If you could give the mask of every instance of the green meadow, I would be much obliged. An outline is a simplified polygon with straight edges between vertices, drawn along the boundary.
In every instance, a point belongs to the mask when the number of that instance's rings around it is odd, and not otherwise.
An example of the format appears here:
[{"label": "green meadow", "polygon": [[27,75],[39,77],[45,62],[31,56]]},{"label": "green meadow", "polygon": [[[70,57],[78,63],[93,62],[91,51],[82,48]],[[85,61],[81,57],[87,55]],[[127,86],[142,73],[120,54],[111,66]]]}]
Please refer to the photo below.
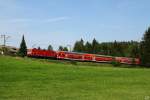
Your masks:
[{"label": "green meadow", "polygon": [[120,66],[122,67],[114,67],[109,64],[81,63],[77,63],[67,62],[52,60],[44,60],[28,58],[20,58],[16,57],[0,56],[0,100],[150,100],[150,69],[142,68],[134,68],[124,67],[125,65]]}]

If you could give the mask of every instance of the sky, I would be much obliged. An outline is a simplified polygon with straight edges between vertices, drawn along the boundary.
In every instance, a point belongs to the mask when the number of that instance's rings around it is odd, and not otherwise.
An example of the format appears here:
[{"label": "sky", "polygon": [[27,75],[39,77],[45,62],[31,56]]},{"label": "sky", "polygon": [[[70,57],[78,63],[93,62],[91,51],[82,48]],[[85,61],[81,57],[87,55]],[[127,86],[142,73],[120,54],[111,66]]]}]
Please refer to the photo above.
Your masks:
[{"label": "sky", "polygon": [[[59,45],[65,46],[74,44],[76,40],[80,40],[81,38],[86,41],[92,41],[94,37],[100,42],[108,42],[116,40],[119,41],[129,41],[131,40],[140,41],[143,35],[146,30],[150,25],[150,0],[0,0],[0,35],[5,34],[11,37],[7,40],[7,45],[19,47],[23,33],[27,43],[28,48],[36,47],[40,46],[42,48],[46,48],[50,43],[56,51]],[[0,38],[0,45],[3,43],[2,38]]]}]

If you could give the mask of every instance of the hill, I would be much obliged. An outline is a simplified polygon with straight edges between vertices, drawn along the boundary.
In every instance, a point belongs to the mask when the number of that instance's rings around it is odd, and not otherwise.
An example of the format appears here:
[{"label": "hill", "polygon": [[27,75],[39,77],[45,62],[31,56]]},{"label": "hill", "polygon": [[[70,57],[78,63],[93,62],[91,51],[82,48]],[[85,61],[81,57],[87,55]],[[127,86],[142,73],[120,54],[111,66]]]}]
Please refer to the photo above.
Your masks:
[{"label": "hill", "polygon": [[48,61],[42,60],[38,60],[27,58],[19,58],[3,56],[0,56],[0,100],[111,100],[142,100],[150,98],[150,77],[149,79],[150,73],[150,69],[130,68],[119,68],[111,67],[111,65],[105,64],[100,64],[95,66],[89,65],[60,63],[57,61],[52,60]]}]

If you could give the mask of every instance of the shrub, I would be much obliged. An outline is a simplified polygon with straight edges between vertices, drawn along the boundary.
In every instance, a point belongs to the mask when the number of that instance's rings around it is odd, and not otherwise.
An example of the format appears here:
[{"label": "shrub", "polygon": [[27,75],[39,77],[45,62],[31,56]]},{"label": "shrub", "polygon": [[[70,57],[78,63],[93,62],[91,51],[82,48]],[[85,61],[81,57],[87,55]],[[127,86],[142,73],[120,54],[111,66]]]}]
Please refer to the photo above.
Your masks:
[{"label": "shrub", "polygon": [[71,60],[71,64],[73,65],[77,65],[77,61]]},{"label": "shrub", "polygon": [[112,65],[116,67],[121,65],[121,63],[117,61],[116,62],[115,60],[111,62]]}]

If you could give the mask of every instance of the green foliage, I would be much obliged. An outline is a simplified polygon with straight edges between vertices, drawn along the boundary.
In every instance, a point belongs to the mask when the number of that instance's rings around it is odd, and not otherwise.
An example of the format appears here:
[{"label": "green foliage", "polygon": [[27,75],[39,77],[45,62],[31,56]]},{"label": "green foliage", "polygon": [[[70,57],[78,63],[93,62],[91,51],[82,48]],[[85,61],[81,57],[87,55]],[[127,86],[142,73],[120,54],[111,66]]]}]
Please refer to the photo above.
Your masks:
[{"label": "green foliage", "polygon": [[75,45],[74,43],[74,47],[73,51],[78,52],[85,52],[84,43],[83,38],[82,40],[82,37],[80,41],[76,41]]},{"label": "green foliage", "polygon": [[71,64],[73,65],[77,65],[77,61],[73,60],[71,60]]},{"label": "green foliage", "polygon": [[85,45],[85,52],[88,53],[92,53],[92,44],[87,41]]},{"label": "green foliage", "polygon": [[94,38],[92,42],[92,53],[95,54],[99,52],[99,45],[98,41]]},{"label": "green foliage", "polygon": [[27,55],[27,48],[26,43],[24,37],[24,36],[23,34],[21,45],[20,43],[20,47],[18,53],[19,56],[24,57]]},{"label": "green foliage", "polygon": [[139,43],[137,44],[133,44],[132,48],[131,49],[131,55],[130,53],[131,57],[135,58],[139,58],[140,56],[140,52]]},{"label": "green foliage", "polygon": [[140,51],[139,44],[141,43],[134,41],[122,41],[120,42],[115,40],[114,42],[104,42],[100,43],[94,38],[92,42],[93,43],[91,43],[87,41],[84,46],[84,42],[82,38],[80,41],[76,41],[76,43],[74,45],[74,50],[72,50],[76,52],[91,53],[105,55],[117,56],[128,57],[139,57],[139,49]]},{"label": "green foliage", "polygon": [[121,66],[121,63],[116,61],[112,61],[111,64],[115,67]]},{"label": "green foliage", "polygon": [[149,67],[150,67],[150,26],[147,31],[146,29],[146,31],[143,38],[141,42],[140,49],[140,56],[142,65]]},{"label": "green foliage", "polygon": [[49,45],[47,50],[53,50],[53,49],[52,45]]},{"label": "green foliage", "polygon": [[67,47],[59,46],[58,52],[59,51],[68,51],[68,48]]},{"label": "green foliage", "polygon": [[59,51],[63,51],[63,46],[59,46],[58,52]]},{"label": "green foliage", "polygon": [[69,48],[65,47],[64,46],[63,51],[68,51],[68,49]]},{"label": "green foliage", "polygon": [[122,66],[121,65],[121,63],[115,60],[115,57],[111,63],[114,67]]}]

